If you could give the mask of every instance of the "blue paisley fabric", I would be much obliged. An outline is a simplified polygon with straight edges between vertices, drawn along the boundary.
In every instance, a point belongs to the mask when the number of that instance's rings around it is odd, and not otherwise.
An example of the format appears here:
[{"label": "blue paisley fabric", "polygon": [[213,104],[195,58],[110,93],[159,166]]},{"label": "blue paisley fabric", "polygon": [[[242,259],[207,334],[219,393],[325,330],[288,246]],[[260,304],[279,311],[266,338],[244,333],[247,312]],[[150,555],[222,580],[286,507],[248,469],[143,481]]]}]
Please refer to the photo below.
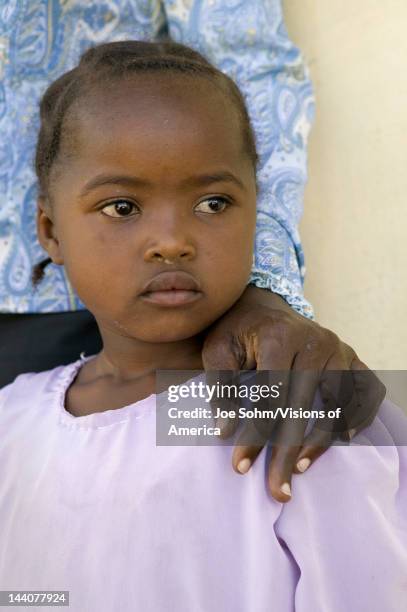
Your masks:
[{"label": "blue paisley fabric", "polygon": [[255,250],[250,282],[278,293],[301,314],[313,318],[312,307],[303,297],[304,261],[298,229],[303,206],[303,190],[306,182],[307,140],[314,113],[314,97],[311,83],[300,53],[290,40],[284,27],[281,0],[97,0],[0,0],[0,190],[2,197],[0,204],[0,312],[13,313],[59,312],[83,309],[83,305],[72,289],[62,267],[52,264],[47,267],[44,279],[34,291],[31,282],[32,266],[46,256],[37,240],[35,224],[36,182],[33,166],[36,137],[39,125],[38,104],[41,96],[50,82],[75,65],[83,51],[97,43],[127,39],[156,40],[166,36],[195,48],[236,81],[245,97],[255,132],[260,160],[258,175],[259,192]]}]

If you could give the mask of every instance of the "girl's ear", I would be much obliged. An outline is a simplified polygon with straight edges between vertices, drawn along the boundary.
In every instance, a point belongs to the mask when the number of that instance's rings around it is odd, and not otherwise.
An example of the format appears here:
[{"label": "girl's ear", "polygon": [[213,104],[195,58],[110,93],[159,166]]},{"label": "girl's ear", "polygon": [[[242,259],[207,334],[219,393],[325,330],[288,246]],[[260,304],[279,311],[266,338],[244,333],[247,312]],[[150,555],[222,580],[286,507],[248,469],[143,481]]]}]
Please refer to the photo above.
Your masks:
[{"label": "girl's ear", "polygon": [[54,264],[63,265],[63,258],[51,213],[49,202],[43,197],[39,197],[37,203],[37,232],[39,241],[41,245],[47,252]]}]

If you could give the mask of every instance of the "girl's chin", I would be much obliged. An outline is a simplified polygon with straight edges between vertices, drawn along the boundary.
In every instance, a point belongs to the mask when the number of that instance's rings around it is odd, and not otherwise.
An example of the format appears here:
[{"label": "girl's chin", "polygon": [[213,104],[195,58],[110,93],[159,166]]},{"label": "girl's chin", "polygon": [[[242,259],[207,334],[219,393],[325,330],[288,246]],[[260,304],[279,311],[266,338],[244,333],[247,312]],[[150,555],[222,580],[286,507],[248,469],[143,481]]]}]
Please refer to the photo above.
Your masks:
[{"label": "girl's chin", "polygon": [[183,329],[175,330],[168,329],[168,330],[150,333],[144,330],[141,334],[139,329],[135,334],[135,337],[139,340],[150,343],[159,344],[187,341],[196,338],[203,329],[194,330],[192,331]]},{"label": "girl's chin", "polygon": [[107,329],[116,334],[142,342],[158,344],[187,341],[191,340],[204,333],[211,324],[219,318],[218,309],[211,314],[208,308],[206,313],[183,312],[163,308],[163,311],[147,313],[143,312],[134,313],[117,313],[115,318],[112,312],[108,316],[95,316],[101,329]]},{"label": "girl's chin", "polygon": [[189,320],[177,321],[174,317],[172,320],[160,321],[158,317],[151,317],[147,322],[140,319],[128,321],[123,318],[113,321],[109,324],[101,326],[106,329],[106,327],[116,334],[142,342],[157,344],[161,344],[186,341],[191,340],[203,333],[210,323],[202,325]]}]

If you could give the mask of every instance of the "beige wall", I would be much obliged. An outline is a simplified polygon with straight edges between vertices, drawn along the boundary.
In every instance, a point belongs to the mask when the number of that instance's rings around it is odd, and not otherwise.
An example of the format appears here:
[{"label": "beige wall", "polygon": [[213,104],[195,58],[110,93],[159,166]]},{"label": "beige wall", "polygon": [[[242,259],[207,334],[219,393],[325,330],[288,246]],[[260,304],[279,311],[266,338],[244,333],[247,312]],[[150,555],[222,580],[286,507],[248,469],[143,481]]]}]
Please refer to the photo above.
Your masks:
[{"label": "beige wall", "polygon": [[407,369],[407,72],[405,64],[407,56],[407,0],[284,0],[287,28],[292,38],[302,50],[310,69],[317,100],[316,120],[310,140],[309,181],[306,193],[305,212],[301,228],[307,266],[306,295],[314,305],[318,321],[336,332],[340,337],[353,346],[363,360],[373,369]]}]

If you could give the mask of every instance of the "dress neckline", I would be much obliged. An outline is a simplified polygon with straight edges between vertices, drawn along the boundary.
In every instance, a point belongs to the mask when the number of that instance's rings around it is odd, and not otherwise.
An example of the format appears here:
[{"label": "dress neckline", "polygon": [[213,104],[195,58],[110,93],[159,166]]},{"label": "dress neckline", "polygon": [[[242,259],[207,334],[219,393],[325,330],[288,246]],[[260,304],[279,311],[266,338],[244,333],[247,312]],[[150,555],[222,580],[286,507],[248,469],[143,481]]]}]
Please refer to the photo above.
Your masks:
[{"label": "dress neckline", "polygon": [[87,357],[82,353],[79,359],[69,365],[63,366],[58,376],[56,393],[55,397],[56,407],[59,417],[59,422],[63,425],[70,428],[87,429],[98,429],[127,422],[130,419],[140,419],[150,413],[150,408],[155,406],[154,398],[157,396],[154,393],[143,399],[120,408],[106,410],[101,412],[97,412],[81,416],[75,416],[68,412],[65,407],[65,403],[67,391],[76,377],[83,365],[88,361],[96,357],[96,355],[92,355]]}]

